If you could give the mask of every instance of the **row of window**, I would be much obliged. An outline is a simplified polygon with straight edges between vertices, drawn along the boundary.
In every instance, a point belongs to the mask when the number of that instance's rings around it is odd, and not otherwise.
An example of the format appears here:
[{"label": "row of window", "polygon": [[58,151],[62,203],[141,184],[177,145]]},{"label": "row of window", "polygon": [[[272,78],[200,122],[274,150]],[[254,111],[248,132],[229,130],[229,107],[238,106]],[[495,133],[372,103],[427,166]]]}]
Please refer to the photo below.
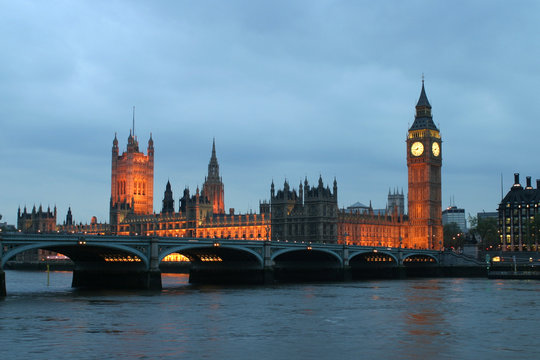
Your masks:
[{"label": "row of window", "polygon": [[[146,182],[144,181],[139,181],[135,180],[134,183],[133,195],[146,195]],[[117,182],[117,187],[116,191],[118,196],[125,195],[126,193],[126,182],[125,180],[121,180]]]}]

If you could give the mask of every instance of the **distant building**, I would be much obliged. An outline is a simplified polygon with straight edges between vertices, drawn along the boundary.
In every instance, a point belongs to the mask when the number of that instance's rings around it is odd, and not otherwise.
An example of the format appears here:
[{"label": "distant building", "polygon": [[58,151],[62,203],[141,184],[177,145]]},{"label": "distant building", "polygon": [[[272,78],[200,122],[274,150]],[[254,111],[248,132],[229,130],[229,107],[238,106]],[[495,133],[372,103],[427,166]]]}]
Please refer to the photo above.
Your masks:
[{"label": "distant building", "polygon": [[493,219],[498,220],[499,216],[499,213],[497,212],[488,212],[482,211],[484,212],[478,212],[477,215],[477,221],[479,222],[486,219]]},{"label": "distant building", "polygon": [[[0,222],[0,231],[16,231],[16,230],[15,226],[11,225],[6,222]],[[0,220],[2,219],[2,215],[0,213]]]},{"label": "distant building", "polygon": [[397,215],[404,215],[405,213],[405,199],[404,194],[402,189],[399,193],[397,189],[392,192],[389,189],[388,198],[386,212],[386,214],[392,214],[397,211]]},{"label": "distant building", "polygon": [[324,187],[322,178],[319,177],[318,185],[311,188],[306,178],[304,184],[300,183],[298,194],[295,189],[291,190],[289,184],[285,181],[283,189],[276,192],[273,181],[271,185],[271,218],[272,240],[277,240],[336,243],[338,239],[337,221],[338,217],[337,184],[335,178],[332,191],[328,186]]},{"label": "distant building", "polygon": [[451,223],[455,223],[459,228],[462,232],[466,232],[467,228],[465,214],[465,210],[455,206],[451,206],[442,211],[442,220],[443,226]]},{"label": "distant building", "polygon": [[536,189],[532,188],[530,175],[526,177],[526,185],[524,189],[519,181],[519,173],[514,173],[514,183],[509,191],[499,205],[498,210],[501,247],[503,251],[538,251],[539,240],[538,239],[540,228],[540,217],[537,216],[539,212],[540,204],[540,180],[536,180]]},{"label": "distant building", "polygon": [[368,213],[373,211],[371,204],[368,206],[362,203],[358,202],[355,203],[342,210],[343,212],[348,213]]},{"label": "distant building", "polygon": [[56,231],[56,222],[57,210],[55,206],[53,211],[49,208],[45,212],[40,204],[38,211],[35,206],[35,204],[31,212],[27,212],[26,206],[22,212],[19,206],[17,217],[17,229],[23,232],[34,233],[50,233]]},{"label": "distant building", "polygon": [[405,202],[405,198],[403,192],[403,190],[400,192],[396,190],[393,191],[389,190],[387,201],[387,206],[383,209],[373,209],[371,202],[371,200],[368,206],[360,202],[357,202],[351,205],[344,209],[340,210],[345,213],[365,214],[386,215],[393,215],[391,214],[403,215],[405,214],[405,210],[404,206]]}]

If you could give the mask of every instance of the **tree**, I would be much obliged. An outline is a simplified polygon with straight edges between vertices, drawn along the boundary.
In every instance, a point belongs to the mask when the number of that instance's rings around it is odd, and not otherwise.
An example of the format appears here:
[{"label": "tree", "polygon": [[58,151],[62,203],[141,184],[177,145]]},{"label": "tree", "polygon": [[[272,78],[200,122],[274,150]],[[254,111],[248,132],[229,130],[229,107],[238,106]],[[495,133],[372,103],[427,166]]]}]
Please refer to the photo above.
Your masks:
[{"label": "tree", "polygon": [[478,219],[475,215],[474,217],[469,215],[468,219],[470,227],[470,232],[478,236],[481,246],[482,250],[495,249],[500,245],[500,241],[498,229],[498,219],[490,217]]},{"label": "tree", "polygon": [[540,214],[537,214],[529,218],[527,222],[524,233],[524,241],[523,245],[526,246],[528,251],[538,251],[538,243],[539,241],[538,236],[540,236]]},{"label": "tree", "polygon": [[452,222],[443,226],[443,232],[444,248],[459,248],[463,247],[464,241],[464,234],[456,223]]}]

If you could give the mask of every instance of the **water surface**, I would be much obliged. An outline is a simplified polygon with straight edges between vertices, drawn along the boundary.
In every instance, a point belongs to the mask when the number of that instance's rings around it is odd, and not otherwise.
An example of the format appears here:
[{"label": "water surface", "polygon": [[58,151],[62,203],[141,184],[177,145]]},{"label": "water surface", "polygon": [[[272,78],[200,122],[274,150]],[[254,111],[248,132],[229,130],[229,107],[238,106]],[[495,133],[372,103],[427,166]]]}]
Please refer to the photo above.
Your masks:
[{"label": "water surface", "polygon": [[39,359],[157,359],[161,358],[206,359],[455,359],[540,359],[537,334],[540,327],[540,282],[523,280],[451,279],[426,279],[231,287],[193,286],[188,284],[186,275],[163,274],[164,291],[83,291],[71,289],[71,272],[51,272],[48,286],[45,272],[6,271],[7,296],[0,304],[0,359],[34,358]]}]

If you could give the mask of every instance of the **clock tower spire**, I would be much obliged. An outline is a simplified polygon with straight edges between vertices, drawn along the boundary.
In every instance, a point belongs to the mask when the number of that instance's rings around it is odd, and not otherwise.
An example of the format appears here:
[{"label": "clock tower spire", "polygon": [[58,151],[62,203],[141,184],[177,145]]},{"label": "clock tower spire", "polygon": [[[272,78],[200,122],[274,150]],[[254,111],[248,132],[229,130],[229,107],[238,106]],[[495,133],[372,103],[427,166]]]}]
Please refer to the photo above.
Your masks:
[{"label": "clock tower spire", "polygon": [[407,141],[408,192],[408,208],[410,228],[409,233],[409,246],[418,248],[433,249],[441,249],[443,240],[442,217],[441,190],[442,142],[439,130],[433,121],[430,104],[426,94],[423,79],[420,97],[416,106],[416,113],[414,122],[408,131]]}]

